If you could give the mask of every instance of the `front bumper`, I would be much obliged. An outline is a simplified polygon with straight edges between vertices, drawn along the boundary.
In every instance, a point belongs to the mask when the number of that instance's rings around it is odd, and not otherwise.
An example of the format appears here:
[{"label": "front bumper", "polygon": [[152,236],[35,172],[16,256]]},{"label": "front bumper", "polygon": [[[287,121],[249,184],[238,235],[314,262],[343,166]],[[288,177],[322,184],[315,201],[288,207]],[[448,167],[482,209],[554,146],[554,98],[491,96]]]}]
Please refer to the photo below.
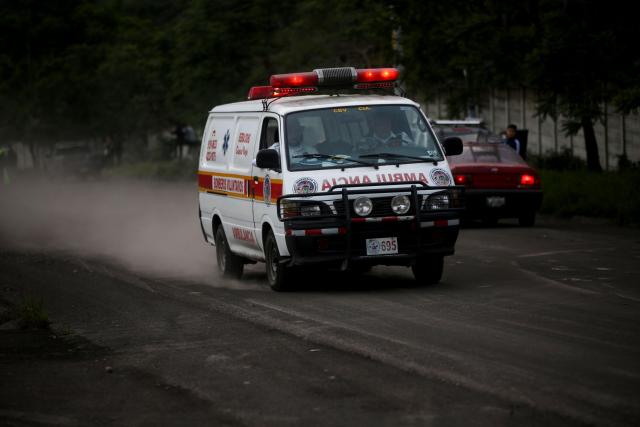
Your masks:
[{"label": "front bumper", "polygon": [[[541,206],[543,194],[541,190],[503,190],[467,189],[465,192],[465,202],[466,208],[463,216],[467,218],[481,218],[485,217],[502,218],[511,218],[537,212]],[[501,198],[503,202],[496,206],[496,201],[500,201]]]},{"label": "front bumper", "polygon": [[[458,216],[450,215],[450,219],[445,219],[442,214],[435,218],[423,218],[419,220],[419,227],[414,220],[395,222],[353,223],[350,231],[336,223],[333,227],[298,229],[291,228],[287,229],[286,242],[291,256],[289,265],[303,265],[323,263],[339,265],[345,264],[390,265],[411,265],[418,258],[430,255],[444,256],[453,254],[459,230]],[[374,238],[387,238],[396,236],[398,244],[398,253],[389,255],[366,255],[366,240]]]},{"label": "front bumper", "polygon": [[[344,269],[356,265],[412,265],[420,258],[428,256],[444,256],[453,254],[459,230],[461,207],[434,211],[419,211],[414,210],[403,216],[368,217],[364,218],[353,216],[348,209],[343,210],[341,215],[318,218],[302,218],[284,219],[285,227],[285,238],[290,257],[281,261],[289,265],[328,264]],[[366,243],[367,239],[384,238],[397,237],[398,253],[385,255],[367,255]],[[411,189],[404,188],[367,191],[366,194],[397,191],[410,191],[414,202],[413,206],[421,206],[419,191],[415,185]],[[349,206],[348,200],[366,192],[344,188],[338,195],[344,206]],[[458,200],[461,204],[462,191],[461,187],[426,187],[430,191],[457,191]],[[285,196],[292,198],[301,195]]]}]

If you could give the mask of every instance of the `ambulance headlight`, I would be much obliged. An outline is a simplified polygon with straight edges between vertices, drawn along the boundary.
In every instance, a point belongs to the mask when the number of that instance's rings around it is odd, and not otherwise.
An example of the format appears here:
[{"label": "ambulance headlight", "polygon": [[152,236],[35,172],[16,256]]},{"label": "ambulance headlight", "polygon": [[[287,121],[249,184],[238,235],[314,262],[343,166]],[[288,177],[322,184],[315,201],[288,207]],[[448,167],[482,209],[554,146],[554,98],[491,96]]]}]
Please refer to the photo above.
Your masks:
[{"label": "ambulance headlight", "polygon": [[395,214],[400,215],[406,214],[409,210],[411,205],[409,197],[405,195],[398,195],[393,197],[391,201],[391,208]]},{"label": "ambulance headlight", "polygon": [[358,197],[354,202],[353,206],[356,214],[363,217],[367,216],[371,213],[373,206],[371,199],[367,197]]},{"label": "ambulance headlight", "polygon": [[322,204],[315,202],[291,200],[283,200],[280,205],[280,213],[282,219],[289,219],[299,217],[305,217],[320,216],[327,213]]},{"label": "ambulance headlight", "polygon": [[437,210],[448,209],[450,205],[450,202],[448,194],[437,194],[431,196],[427,198],[424,205],[424,209],[429,210]]},{"label": "ambulance headlight", "polygon": [[321,209],[320,205],[316,204],[310,205],[304,205],[304,204],[300,206],[300,216],[306,216],[304,217],[313,216],[317,216],[321,215]]}]

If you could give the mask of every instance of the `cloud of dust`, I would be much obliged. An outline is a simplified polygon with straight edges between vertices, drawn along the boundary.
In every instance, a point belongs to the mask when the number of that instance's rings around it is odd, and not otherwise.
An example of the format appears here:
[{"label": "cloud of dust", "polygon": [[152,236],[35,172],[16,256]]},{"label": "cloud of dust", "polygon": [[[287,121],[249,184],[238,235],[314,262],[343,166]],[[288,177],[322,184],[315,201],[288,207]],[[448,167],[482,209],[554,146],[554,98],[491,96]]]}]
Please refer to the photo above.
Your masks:
[{"label": "cloud of dust", "polygon": [[167,278],[192,280],[212,284],[219,282],[216,272],[215,248],[204,242],[198,221],[198,194],[196,183],[176,183],[153,181],[116,182],[106,181],[82,182],[78,181],[52,182],[41,180],[23,180],[0,188],[0,242],[2,246],[20,249],[62,250],[89,257],[107,257],[133,270]]}]

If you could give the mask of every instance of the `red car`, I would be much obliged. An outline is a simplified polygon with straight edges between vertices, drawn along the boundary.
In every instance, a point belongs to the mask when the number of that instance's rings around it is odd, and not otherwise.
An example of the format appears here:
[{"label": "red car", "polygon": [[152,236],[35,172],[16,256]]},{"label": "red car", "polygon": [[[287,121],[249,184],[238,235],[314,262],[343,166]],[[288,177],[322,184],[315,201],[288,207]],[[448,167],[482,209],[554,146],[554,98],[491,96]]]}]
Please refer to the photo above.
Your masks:
[{"label": "red car", "polygon": [[468,136],[476,132],[455,132],[455,126],[439,130],[436,124],[435,128],[441,135],[461,137],[463,144],[463,154],[447,158],[456,184],[465,186],[466,211],[465,216],[469,219],[482,219],[485,223],[494,224],[500,218],[518,218],[520,226],[533,226],[542,201],[542,192],[539,174],[520,157],[510,146],[497,142],[476,142],[482,138]]}]

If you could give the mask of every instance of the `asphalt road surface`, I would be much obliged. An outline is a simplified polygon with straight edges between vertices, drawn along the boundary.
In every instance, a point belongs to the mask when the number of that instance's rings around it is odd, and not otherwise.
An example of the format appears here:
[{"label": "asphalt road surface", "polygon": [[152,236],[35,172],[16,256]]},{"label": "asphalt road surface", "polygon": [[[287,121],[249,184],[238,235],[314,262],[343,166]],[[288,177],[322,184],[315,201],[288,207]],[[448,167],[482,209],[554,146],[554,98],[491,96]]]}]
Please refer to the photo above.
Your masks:
[{"label": "asphalt road surface", "polygon": [[0,424],[16,425],[463,425],[638,425],[640,421],[640,237],[639,231],[583,222],[542,220],[535,228],[520,228],[508,221],[493,228],[469,227],[462,229],[455,256],[446,258],[442,283],[428,287],[415,286],[409,268],[378,267],[363,275],[307,270],[297,292],[275,293],[267,288],[263,263],[247,267],[242,281],[222,280],[216,276],[215,249],[203,243],[197,223],[197,190],[193,184],[143,183],[38,183],[29,182],[0,193],[0,287],[5,305],[25,297],[41,299],[52,322],[53,332],[23,341],[8,321],[0,329]]}]

